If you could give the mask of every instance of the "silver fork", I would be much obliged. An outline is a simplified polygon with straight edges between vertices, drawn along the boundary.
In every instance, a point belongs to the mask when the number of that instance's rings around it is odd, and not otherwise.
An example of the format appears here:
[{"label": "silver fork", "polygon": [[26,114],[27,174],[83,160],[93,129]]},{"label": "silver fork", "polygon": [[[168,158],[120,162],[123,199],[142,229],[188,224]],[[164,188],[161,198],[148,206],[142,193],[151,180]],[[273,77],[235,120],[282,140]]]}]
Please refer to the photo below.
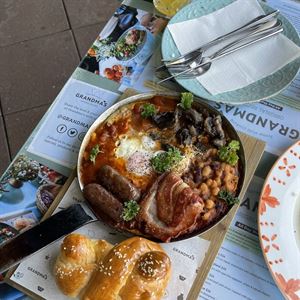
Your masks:
[{"label": "silver fork", "polygon": [[[230,43],[229,45],[233,47],[234,43],[239,43],[239,42],[249,38],[254,37],[261,33],[266,32],[266,30],[268,30],[277,26],[277,19],[273,19],[261,24],[251,27],[251,31],[249,31],[247,35],[244,35]],[[188,63],[177,64],[173,65],[166,65],[168,66],[168,70],[172,73],[176,73],[184,70],[185,69],[193,68],[194,67],[200,63],[202,59],[202,55],[200,55]]]},{"label": "silver fork", "polygon": [[158,84],[159,84],[176,77],[185,78],[191,78],[199,76],[203,74],[208,71],[213,61],[214,61],[223,57],[239,50],[255,43],[270,37],[279,33],[283,31],[282,22],[278,20],[276,25],[272,28],[266,30],[265,32],[259,33],[259,35],[255,36],[256,38],[249,41],[241,44],[241,42],[249,40],[249,37],[247,37],[229,44],[212,55],[208,57],[204,57],[200,63],[196,66],[192,68],[186,69],[180,72],[174,74],[164,79],[159,81]]},{"label": "silver fork", "polygon": [[209,42],[197,49],[192,51],[173,59],[162,60],[165,64],[160,66],[156,69],[158,70],[167,66],[168,67],[172,65],[180,64],[188,62],[194,59],[198,56],[202,55],[203,52],[209,48],[227,39],[239,34],[246,33],[250,33],[255,30],[259,28],[259,26],[263,24],[271,19],[276,17],[279,13],[279,9],[266,15],[259,16],[246,24],[228,33],[213,40]]}]

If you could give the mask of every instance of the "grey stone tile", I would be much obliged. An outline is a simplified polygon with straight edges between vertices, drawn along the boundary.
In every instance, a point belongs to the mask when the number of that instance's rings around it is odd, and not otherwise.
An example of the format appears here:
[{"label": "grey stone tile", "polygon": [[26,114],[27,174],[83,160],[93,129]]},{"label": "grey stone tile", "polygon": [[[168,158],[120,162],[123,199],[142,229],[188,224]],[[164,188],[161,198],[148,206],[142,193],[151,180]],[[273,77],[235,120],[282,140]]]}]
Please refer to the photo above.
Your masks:
[{"label": "grey stone tile", "polygon": [[83,27],[73,30],[75,39],[82,59],[83,55],[84,56],[89,48],[96,39],[96,38],[103,28],[105,26],[106,22],[102,22],[100,23]]},{"label": "grey stone tile", "polygon": [[40,120],[48,109],[49,105],[43,105],[43,106],[14,113],[4,116],[5,120],[8,138],[8,143],[10,151],[12,157],[14,157],[30,135]]},{"label": "grey stone tile", "polygon": [[72,73],[79,62],[79,57],[71,31],[68,30],[60,33],[12,45],[8,47],[0,48],[0,63],[1,67],[0,76],[0,95],[3,113],[4,115],[49,103],[53,101],[68,78]]},{"label": "grey stone tile", "polygon": [[14,43],[47,35],[68,29],[69,27],[62,0],[0,0],[0,46],[10,45]]},{"label": "grey stone tile", "polygon": [[8,166],[10,162],[10,158],[7,140],[6,137],[2,116],[0,116],[0,151],[1,155],[0,164],[0,177],[2,174]]},{"label": "grey stone tile", "polygon": [[71,26],[73,29],[85,26],[102,22],[107,22],[108,20],[113,14],[116,8],[120,6],[120,2],[115,0],[103,0],[99,1],[91,0],[63,0],[65,5]]}]

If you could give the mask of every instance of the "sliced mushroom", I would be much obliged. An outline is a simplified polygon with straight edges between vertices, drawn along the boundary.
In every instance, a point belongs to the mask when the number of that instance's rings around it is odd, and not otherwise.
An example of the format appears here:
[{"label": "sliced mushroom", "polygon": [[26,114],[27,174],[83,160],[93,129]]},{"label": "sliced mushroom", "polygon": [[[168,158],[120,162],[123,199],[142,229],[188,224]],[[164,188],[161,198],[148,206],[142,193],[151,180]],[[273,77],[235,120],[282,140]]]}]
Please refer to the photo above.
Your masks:
[{"label": "sliced mushroom", "polygon": [[190,145],[192,142],[192,137],[189,130],[186,128],[182,128],[184,129],[180,129],[176,134],[176,137],[178,141],[181,145]]},{"label": "sliced mushroom", "polygon": [[221,139],[216,138],[216,139],[213,140],[213,144],[218,147],[222,147],[225,146],[226,142],[226,139],[225,138]]},{"label": "sliced mushroom", "polygon": [[158,132],[150,132],[149,135],[150,138],[155,141],[158,140],[162,139],[161,138],[160,133]]},{"label": "sliced mushroom", "polygon": [[197,127],[196,129],[193,125],[189,125],[188,128],[191,135],[193,137],[198,135],[198,132]]},{"label": "sliced mushroom", "polygon": [[220,139],[224,139],[225,138],[225,134],[223,129],[222,126],[222,119],[220,115],[216,116],[213,120],[213,123]]},{"label": "sliced mushroom", "polygon": [[180,120],[182,116],[182,110],[181,108],[177,106],[174,113],[174,120],[175,118],[174,127],[174,131],[176,132],[182,127],[181,124]]},{"label": "sliced mushroom", "polygon": [[153,116],[152,119],[155,124],[156,124],[159,129],[163,129],[169,127],[173,125],[175,121],[175,116],[174,112],[161,112],[163,113],[158,113]]},{"label": "sliced mushroom", "polygon": [[215,137],[217,136],[217,133],[213,122],[213,118],[211,117],[207,117],[204,121],[204,129],[210,136]]},{"label": "sliced mushroom", "polygon": [[190,121],[193,125],[197,126],[201,125],[203,121],[203,117],[201,113],[200,113],[196,110],[192,108],[185,111],[185,115],[186,119]]},{"label": "sliced mushroom", "polygon": [[194,145],[200,153],[203,153],[207,151],[208,149],[208,147],[199,141],[194,144]]}]

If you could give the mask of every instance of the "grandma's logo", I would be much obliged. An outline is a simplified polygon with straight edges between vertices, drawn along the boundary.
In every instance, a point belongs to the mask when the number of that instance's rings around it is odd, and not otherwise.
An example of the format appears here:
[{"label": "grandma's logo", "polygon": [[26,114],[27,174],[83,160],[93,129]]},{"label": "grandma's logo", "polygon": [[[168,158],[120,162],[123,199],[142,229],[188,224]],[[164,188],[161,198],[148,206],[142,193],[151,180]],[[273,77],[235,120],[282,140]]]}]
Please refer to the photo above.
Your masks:
[{"label": "grandma's logo", "polygon": [[189,254],[175,247],[173,247],[173,251],[174,251],[192,260],[195,260],[195,256],[193,254]]},{"label": "grandma's logo", "polygon": [[280,121],[271,120],[271,119],[265,116],[262,116],[257,113],[253,112],[249,112],[245,109],[242,109],[238,107],[229,105],[222,105],[215,102],[214,107],[217,109],[225,112],[228,116],[231,115],[237,119],[239,119],[257,126],[258,127],[263,128],[271,132],[276,132],[281,135],[289,138],[294,140],[298,139],[300,135],[299,131],[295,128],[288,126],[283,125]]},{"label": "grandma's logo", "polygon": [[43,274],[43,273],[31,267],[26,268],[29,270],[27,271],[29,271],[44,279],[45,280],[47,280],[47,274]]},{"label": "grandma's logo", "polygon": [[95,97],[93,94],[93,96],[81,94],[82,93],[76,93],[76,97],[86,101],[92,103],[103,106],[104,107],[106,107],[108,105],[106,100],[100,99],[99,97]]}]

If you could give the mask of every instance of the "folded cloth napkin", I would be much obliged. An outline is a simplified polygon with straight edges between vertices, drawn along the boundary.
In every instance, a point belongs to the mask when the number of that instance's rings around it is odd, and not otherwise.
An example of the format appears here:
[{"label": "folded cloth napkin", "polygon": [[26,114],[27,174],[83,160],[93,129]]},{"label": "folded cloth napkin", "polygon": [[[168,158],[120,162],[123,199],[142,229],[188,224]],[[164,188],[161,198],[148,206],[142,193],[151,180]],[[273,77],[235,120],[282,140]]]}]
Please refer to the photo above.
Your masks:
[{"label": "folded cloth napkin", "polygon": [[[214,95],[242,88],[271,74],[282,68],[282,67],[300,56],[300,48],[283,34],[280,34],[254,44],[213,62],[208,72],[196,78],[208,92]],[[184,54],[196,48],[245,24],[260,15],[265,14],[259,3],[255,0],[237,0],[227,6],[208,15],[182,22],[168,25],[169,30],[180,53]],[[215,46],[203,54],[206,56],[216,50]]]}]

